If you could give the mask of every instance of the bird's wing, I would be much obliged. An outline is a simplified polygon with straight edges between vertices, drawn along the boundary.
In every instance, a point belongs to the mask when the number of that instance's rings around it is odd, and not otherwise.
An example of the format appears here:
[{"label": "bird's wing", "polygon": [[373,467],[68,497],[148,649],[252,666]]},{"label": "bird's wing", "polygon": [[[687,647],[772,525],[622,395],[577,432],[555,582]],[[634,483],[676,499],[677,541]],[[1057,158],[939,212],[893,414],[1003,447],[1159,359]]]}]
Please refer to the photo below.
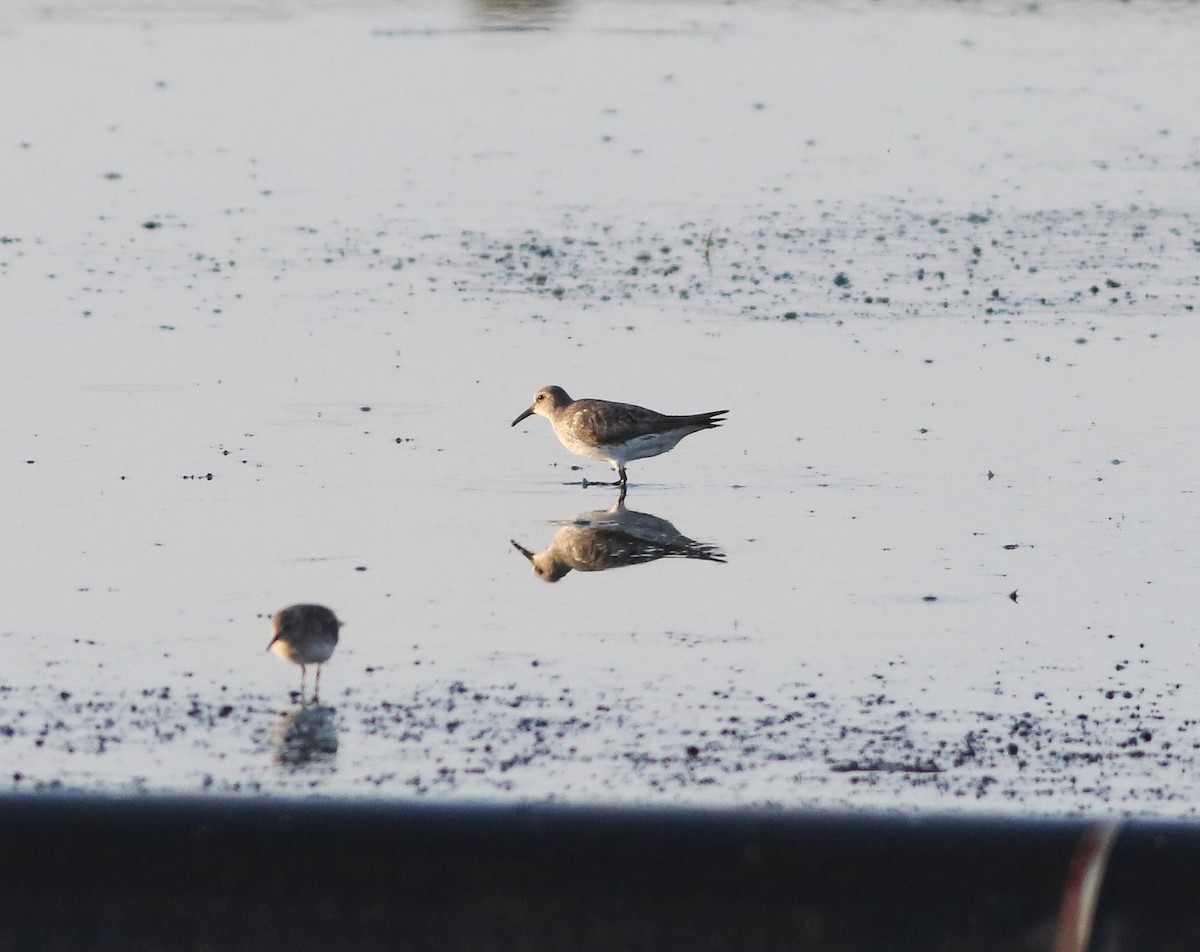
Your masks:
[{"label": "bird's wing", "polygon": [[576,434],[586,441],[601,444],[623,443],[651,432],[657,432],[669,418],[664,415],[634,405],[592,400],[578,400],[571,407],[571,424]]}]

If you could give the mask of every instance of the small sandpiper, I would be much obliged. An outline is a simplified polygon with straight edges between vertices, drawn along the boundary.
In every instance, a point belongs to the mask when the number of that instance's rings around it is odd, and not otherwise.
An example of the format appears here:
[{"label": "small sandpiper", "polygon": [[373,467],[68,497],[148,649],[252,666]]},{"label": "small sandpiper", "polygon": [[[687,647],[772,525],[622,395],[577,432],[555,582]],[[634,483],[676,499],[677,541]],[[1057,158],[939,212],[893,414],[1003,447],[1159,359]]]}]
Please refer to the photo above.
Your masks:
[{"label": "small sandpiper", "polygon": [[302,669],[300,696],[303,702],[307,666],[312,664],[318,665],[313,698],[318,699],[321,664],[330,658],[338,642],[341,623],[332,610],[324,606],[315,604],[296,604],[280,610],[271,617],[275,634],[267,649],[287,661],[300,665]]},{"label": "small sandpiper", "polygon": [[691,415],[668,415],[635,405],[595,399],[574,400],[559,386],[547,386],[537,392],[531,405],[512,422],[513,427],[534,413],[548,418],[558,439],[566,449],[577,455],[609,462],[619,475],[617,485],[624,487],[628,481],[625,466],[629,461],[656,456],[672,450],[686,435],[721,425],[726,409]]}]

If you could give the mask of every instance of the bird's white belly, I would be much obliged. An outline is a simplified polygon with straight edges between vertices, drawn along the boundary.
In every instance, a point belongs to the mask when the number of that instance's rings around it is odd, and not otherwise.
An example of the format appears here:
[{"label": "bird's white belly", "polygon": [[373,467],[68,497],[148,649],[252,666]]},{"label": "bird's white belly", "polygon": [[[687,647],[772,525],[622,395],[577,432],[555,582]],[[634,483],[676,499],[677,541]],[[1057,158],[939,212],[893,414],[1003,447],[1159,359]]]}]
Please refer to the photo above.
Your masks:
[{"label": "bird's white belly", "polygon": [[615,452],[620,447],[609,445],[599,445],[576,438],[568,432],[556,430],[556,434],[564,447],[570,452],[576,455],[612,463],[616,461],[618,457]]},{"label": "bird's white belly", "polygon": [[330,658],[336,645],[331,639],[310,639],[302,646],[294,645],[282,639],[276,639],[270,647],[272,651],[278,656],[292,663],[302,665],[322,663]]},{"label": "bird's white belly", "polygon": [[656,456],[668,451],[674,447],[685,434],[683,430],[674,430],[666,432],[642,435],[622,444],[620,459],[624,462]]},{"label": "bird's white belly", "polygon": [[561,432],[557,433],[563,446],[575,455],[608,462],[617,467],[633,460],[642,459],[659,455],[673,448],[685,434],[681,431],[677,430],[663,433],[642,435],[621,443],[597,444],[575,438],[569,433]]}]

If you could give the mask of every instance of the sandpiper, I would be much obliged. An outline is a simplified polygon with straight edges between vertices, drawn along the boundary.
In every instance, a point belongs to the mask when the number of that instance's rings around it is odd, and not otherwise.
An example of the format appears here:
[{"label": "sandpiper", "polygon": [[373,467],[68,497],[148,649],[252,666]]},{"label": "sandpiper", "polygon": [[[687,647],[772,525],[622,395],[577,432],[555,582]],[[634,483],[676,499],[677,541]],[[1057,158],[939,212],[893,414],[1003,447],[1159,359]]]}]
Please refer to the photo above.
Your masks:
[{"label": "sandpiper", "polygon": [[280,610],[271,617],[275,634],[267,649],[288,661],[300,665],[302,669],[300,696],[303,701],[307,665],[314,664],[318,665],[313,700],[319,694],[320,665],[330,658],[338,642],[340,622],[332,610],[324,606],[315,604],[296,604]]},{"label": "sandpiper", "polygon": [[534,413],[549,419],[556,435],[564,447],[574,454],[609,462],[620,476],[617,485],[625,486],[627,480],[625,466],[629,461],[656,456],[673,449],[682,438],[692,433],[721,425],[726,409],[691,415],[668,415],[635,405],[595,399],[574,400],[559,386],[547,386],[537,392],[531,405],[512,422],[513,427]]}]

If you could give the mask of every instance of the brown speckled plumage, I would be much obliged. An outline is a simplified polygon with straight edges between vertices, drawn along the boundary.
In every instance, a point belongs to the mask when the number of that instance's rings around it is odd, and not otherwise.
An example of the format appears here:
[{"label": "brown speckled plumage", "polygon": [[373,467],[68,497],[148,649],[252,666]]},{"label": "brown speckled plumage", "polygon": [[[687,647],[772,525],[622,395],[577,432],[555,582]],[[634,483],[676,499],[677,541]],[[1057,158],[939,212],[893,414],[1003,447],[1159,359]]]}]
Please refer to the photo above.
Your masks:
[{"label": "brown speckled plumage", "polygon": [[513,426],[533,414],[547,417],[563,446],[576,455],[607,461],[618,471],[620,485],[627,483],[625,465],[628,461],[659,455],[670,450],[684,437],[698,431],[719,426],[727,409],[688,415],[668,415],[636,405],[595,399],[574,400],[559,386],[547,386],[538,391],[530,407],[513,421]]}]

